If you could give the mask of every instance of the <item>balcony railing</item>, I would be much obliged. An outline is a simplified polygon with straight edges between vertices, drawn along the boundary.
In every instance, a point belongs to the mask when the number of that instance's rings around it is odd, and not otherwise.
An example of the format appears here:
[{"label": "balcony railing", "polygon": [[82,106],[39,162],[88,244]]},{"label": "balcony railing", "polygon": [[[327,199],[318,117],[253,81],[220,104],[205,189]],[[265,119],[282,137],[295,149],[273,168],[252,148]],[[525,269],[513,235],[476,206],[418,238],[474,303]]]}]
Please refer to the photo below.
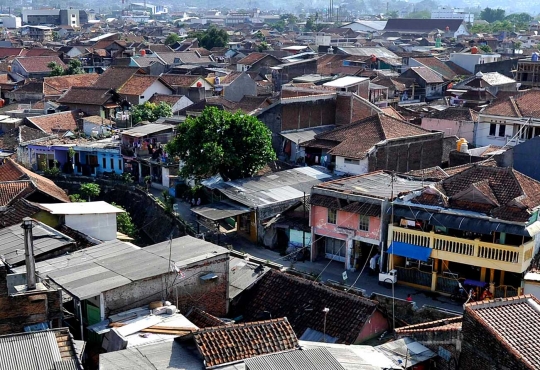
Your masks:
[{"label": "balcony railing", "polygon": [[432,232],[424,232],[419,230],[409,229],[397,226],[390,226],[390,241],[402,242],[433,249],[430,257],[475,266],[490,268],[512,272],[521,273],[527,269],[533,257],[534,247],[534,241],[530,241],[519,246],[513,246],[484,242],[479,239],[472,240],[439,234]]}]

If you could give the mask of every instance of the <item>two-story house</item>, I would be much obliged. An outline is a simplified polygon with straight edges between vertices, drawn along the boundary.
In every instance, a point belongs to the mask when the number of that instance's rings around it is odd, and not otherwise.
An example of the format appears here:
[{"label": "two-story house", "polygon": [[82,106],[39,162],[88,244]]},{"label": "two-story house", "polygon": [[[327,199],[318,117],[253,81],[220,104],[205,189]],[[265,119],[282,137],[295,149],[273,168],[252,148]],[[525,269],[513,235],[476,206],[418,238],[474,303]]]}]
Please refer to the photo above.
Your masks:
[{"label": "two-story house", "polygon": [[440,165],[442,159],[443,141],[444,132],[432,132],[384,113],[377,113],[359,121],[316,135],[314,139],[301,144],[305,148],[306,160],[326,165],[332,163],[336,171],[351,174],[362,174],[378,170],[394,170],[402,172]]},{"label": "two-story house", "polygon": [[421,191],[402,196],[394,202],[393,215],[389,228],[389,269],[397,269],[398,282],[429,290],[452,294],[457,290],[460,284],[468,290],[488,288],[495,297],[517,296],[521,290],[522,274],[529,268],[540,244],[537,234],[540,230],[537,211],[540,207],[540,183],[511,168],[504,168],[477,164],[425,188]]},{"label": "two-story house", "polygon": [[386,241],[390,202],[399,194],[421,189],[430,183],[417,178],[402,176],[395,176],[385,171],[376,171],[368,174],[344,178],[315,185],[312,189],[311,197],[310,224],[312,232],[311,256],[312,260],[326,258],[343,262],[346,269],[361,269],[368,260],[376,254],[380,255]]},{"label": "two-story house", "polygon": [[538,102],[540,99],[540,90],[528,90],[523,92],[518,92],[514,95],[498,99],[478,115],[478,123],[475,132],[475,137],[474,144],[477,146],[484,146],[491,145],[502,146],[506,145],[513,146],[518,144],[524,141],[540,135],[540,111]]},{"label": "two-story house", "polygon": [[446,85],[442,76],[426,66],[419,66],[417,67],[412,67],[408,69],[399,76],[402,78],[407,78],[414,79],[415,83],[420,87],[416,89],[413,98],[417,97],[421,100],[431,100],[443,97],[444,89]]}]

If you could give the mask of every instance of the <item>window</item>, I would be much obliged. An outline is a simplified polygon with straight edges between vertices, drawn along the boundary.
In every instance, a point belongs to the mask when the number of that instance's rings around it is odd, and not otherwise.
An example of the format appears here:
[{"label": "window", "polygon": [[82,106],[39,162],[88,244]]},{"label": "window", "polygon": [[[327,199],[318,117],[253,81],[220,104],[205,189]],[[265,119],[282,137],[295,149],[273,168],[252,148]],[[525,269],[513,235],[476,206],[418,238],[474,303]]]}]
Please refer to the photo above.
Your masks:
[{"label": "window", "polygon": [[344,161],[345,164],[359,165],[360,163],[360,161],[358,160],[347,158],[345,158]]},{"label": "window", "polygon": [[364,231],[369,231],[369,216],[364,215],[360,215],[359,226],[359,230]]},{"label": "window", "polygon": [[336,224],[337,218],[337,212],[336,210],[328,209],[328,213],[327,222],[332,224]]},{"label": "window", "polygon": [[71,14],[71,17],[74,18],[75,18],[75,14]]},{"label": "window", "polygon": [[495,136],[496,134],[496,129],[497,125],[493,123],[491,125],[490,123],[489,132],[489,136]]},{"label": "window", "polygon": [[122,160],[118,160],[118,169],[121,170],[122,170]]},{"label": "window", "polygon": [[505,135],[505,133],[506,125],[500,125],[499,128],[499,135],[497,136],[501,137],[504,137]]},{"label": "window", "polygon": [[144,95],[139,97],[141,98],[139,99],[144,99]]},{"label": "window", "polygon": [[327,237],[325,240],[325,250],[326,258],[330,258],[336,260],[344,262],[346,254],[346,249],[345,242],[346,241]]},{"label": "window", "polygon": [[113,170],[114,170],[114,159],[112,158],[110,158],[110,169]]}]

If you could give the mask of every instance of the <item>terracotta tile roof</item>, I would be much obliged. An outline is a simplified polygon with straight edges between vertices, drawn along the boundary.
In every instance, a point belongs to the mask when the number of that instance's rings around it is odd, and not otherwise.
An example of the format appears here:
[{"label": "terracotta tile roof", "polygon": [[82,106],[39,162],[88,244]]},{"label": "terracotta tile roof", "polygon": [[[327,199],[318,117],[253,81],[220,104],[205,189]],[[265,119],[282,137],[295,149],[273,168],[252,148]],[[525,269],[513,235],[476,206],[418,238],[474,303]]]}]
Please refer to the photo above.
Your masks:
[{"label": "terracotta tile roof", "polygon": [[465,76],[470,75],[470,72],[455,63],[451,61],[445,61],[445,64],[457,75],[461,76]]},{"label": "terracotta tile roof", "polygon": [[410,69],[415,73],[427,83],[443,83],[444,81],[440,75],[439,75],[434,71],[430,68],[426,67],[411,67]]},{"label": "terracotta tile roof", "polygon": [[135,67],[115,66],[111,66],[104,71],[99,77],[94,84],[93,87],[99,88],[118,89],[128,81],[133,75],[138,74],[142,74],[139,68]]},{"label": "terracotta tile roof", "polygon": [[69,106],[71,104],[94,105],[103,105],[111,99],[113,95],[110,88],[92,87],[85,87],[73,86],[58,99],[57,102],[65,104]]},{"label": "terracotta tile roof", "polygon": [[22,179],[25,173],[21,170],[20,166],[16,164],[13,160],[5,160],[3,164],[0,161],[0,182],[12,181],[16,181]]},{"label": "terracotta tile roof", "polygon": [[39,116],[27,117],[27,119],[32,125],[46,133],[52,134],[55,133],[63,133],[67,131],[73,131],[77,129],[77,122],[78,116],[76,111],[70,111],[66,112],[63,112]]},{"label": "terracotta tile roof", "polygon": [[70,75],[66,76],[46,77],[44,78],[43,87],[43,92],[45,96],[56,95],[60,95],[66,91],[73,86],[82,86],[87,87],[91,86],[95,83],[99,76],[98,74],[94,73],[90,73],[88,74]]},{"label": "terracotta tile roof", "polygon": [[540,118],[540,104],[537,103],[540,101],[540,90],[528,90],[524,92],[516,92],[511,96],[504,94],[500,97],[498,97],[494,104],[485,109],[481,114],[514,117],[525,117]]},{"label": "terracotta tile roof", "polygon": [[269,354],[298,349],[298,340],[291,326],[285,317],[271,320],[205,328],[194,333],[194,337],[197,348],[204,359],[204,363],[207,368],[234,362],[261,355]]},{"label": "terracotta tile roof", "polygon": [[430,117],[432,118],[445,120],[458,121],[477,121],[477,113],[470,108],[458,107],[447,107],[449,108],[439,111],[435,111]]},{"label": "terracotta tile roof", "polygon": [[20,56],[22,52],[25,49],[21,48],[15,48],[7,47],[3,47],[1,48],[0,49],[0,59],[2,59],[11,56]]},{"label": "terracotta tile roof", "polygon": [[33,183],[29,180],[22,180],[20,181],[10,181],[0,182],[0,207],[4,207],[9,205],[13,201],[18,198],[26,196],[34,191]]},{"label": "terracotta tile roof", "polygon": [[163,74],[161,77],[163,81],[164,81],[171,86],[190,87],[193,85],[202,78],[201,76],[193,75],[181,75],[167,74]]},{"label": "terracotta tile roof", "polygon": [[479,165],[475,164],[464,170],[439,182],[436,187],[445,196],[447,200],[429,193],[427,189],[422,195],[412,200],[417,203],[435,205],[484,213],[502,220],[518,222],[525,222],[529,220],[532,209],[540,205],[540,182],[530,178],[511,168],[505,168]]},{"label": "terracotta tile roof", "polygon": [[25,49],[23,50],[21,55],[25,57],[34,57],[53,56],[58,56],[58,52],[55,51],[50,49],[42,48],[34,48],[30,49]]},{"label": "terracotta tile roof", "polygon": [[[540,345],[537,338],[538,333],[540,330],[540,301],[532,295],[526,295],[516,297],[470,303],[465,306],[465,316],[469,316],[475,321],[485,327],[489,333],[515,356],[518,361],[523,362],[526,367],[530,369],[536,369],[540,368]],[[464,319],[463,331],[473,330],[468,328],[468,321]]]},{"label": "terracotta tile roof", "polygon": [[200,309],[195,307],[187,313],[185,317],[199,328],[203,328],[221,326],[225,325],[225,322],[218,318]]},{"label": "terracotta tile roof", "polygon": [[232,83],[235,79],[242,75],[245,72],[232,72],[227,75],[222,77],[220,77],[220,84],[228,84]]},{"label": "terracotta tile roof", "polygon": [[394,108],[390,106],[382,108],[381,107],[382,112],[389,116],[397,119],[402,121],[406,121],[406,119]]},{"label": "terracotta tile roof", "polygon": [[125,95],[135,95],[139,96],[143,94],[152,84],[159,80],[159,76],[139,75],[132,75],[129,80],[124,83],[121,87],[117,89],[118,93]]},{"label": "terracotta tile roof", "polygon": [[335,210],[341,210],[347,212],[364,215],[368,216],[379,217],[381,212],[379,205],[372,204],[360,202],[351,202],[344,199],[328,196],[320,194],[312,194],[310,198],[310,204],[312,205],[319,206]]},{"label": "terracotta tile roof", "polygon": [[237,64],[248,65],[252,65],[260,61],[264,58],[271,55],[264,53],[254,52],[237,61]]},{"label": "terracotta tile roof", "polygon": [[349,124],[331,131],[316,135],[315,140],[307,143],[306,146],[312,147],[322,140],[324,142],[332,142],[335,144],[329,152],[330,154],[350,158],[356,158],[363,159],[371,148],[378,143],[385,140],[409,137],[430,134],[431,132],[416,126],[390,116],[383,113],[379,113],[357,122]]},{"label": "terracotta tile roof", "polygon": [[246,95],[239,101],[234,104],[235,108],[244,112],[247,113],[251,112],[259,108],[263,108],[270,105],[266,97],[254,96],[248,96]]},{"label": "terracotta tile roof", "polygon": [[70,202],[69,198],[65,191],[59,187],[51,180],[35,173],[23,167],[24,166],[16,165],[26,174],[27,178],[31,179],[34,184],[39,191],[62,202]]},{"label": "terracotta tile roof", "polygon": [[[251,288],[245,294],[242,305],[244,316],[250,320],[259,318],[265,311],[270,312],[273,317],[287,317],[297,336],[301,337],[308,328],[323,332],[324,315],[323,308],[330,308],[326,322],[326,334],[336,338],[339,343],[351,344],[355,342],[361,330],[371,317],[377,306],[376,302],[311,281],[277,271],[272,270],[267,273]],[[309,315],[305,314],[306,309],[310,309]]]},{"label": "terracotta tile roof", "polygon": [[35,72],[45,72],[51,70],[47,66],[49,63],[54,62],[61,66],[65,68],[66,66],[58,56],[34,56],[32,57],[19,57],[15,59],[26,71],[30,73]]},{"label": "terracotta tile roof", "polygon": [[[414,57],[414,59],[423,65],[429,68],[435,72],[443,76],[446,80],[451,80],[458,75],[447,64],[436,57],[432,56],[423,56],[421,57]],[[471,73],[467,71],[466,75],[470,75]]]},{"label": "terracotta tile roof", "polygon": [[184,97],[183,95],[169,95],[159,94],[155,94],[148,100],[152,103],[155,103],[160,104],[158,103],[163,102],[169,104],[170,106],[174,106],[180,99]]},{"label": "terracotta tile roof", "polygon": [[172,52],[172,50],[168,45],[160,44],[150,44],[146,47],[150,50],[154,52]]},{"label": "terracotta tile roof", "polygon": [[413,336],[416,334],[426,332],[455,331],[461,331],[463,316],[456,316],[458,317],[449,318],[428,322],[412,325],[407,326],[395,329],[396,334],[400,336],[406,336],[408,335]]},{"label": "terracotta tile roof", "polygon": [[20,224],[25,217],[32,217],[38,212],[42,210],[37,204],[29,201],[23,198],[19,198],[10,204],[10,205],[4,212],[0,212],[0,227],[7,227],[15,225]]}]

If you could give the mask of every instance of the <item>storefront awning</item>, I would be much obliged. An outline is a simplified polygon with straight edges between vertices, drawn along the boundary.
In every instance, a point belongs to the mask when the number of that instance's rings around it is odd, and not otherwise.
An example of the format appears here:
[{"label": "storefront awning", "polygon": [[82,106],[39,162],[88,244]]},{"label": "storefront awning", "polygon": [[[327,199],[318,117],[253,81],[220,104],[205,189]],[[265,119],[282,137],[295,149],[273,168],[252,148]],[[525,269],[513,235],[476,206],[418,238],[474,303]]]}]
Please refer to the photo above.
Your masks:
[{"label": "storefront awning", "polygon": [[211,204],[195,207],[191,209],[194,213],[212,221],[217,221],[228,218],[251,212],[249,208],[238,205],[231,202],[216,202]]},{"label": "storefront awning", "polygon": [[392,242],[388,250],[388,253],[423,261],[427,261],[430,257],[431,253],[431,248],[428,248],[406,243],[400,242]]}]

